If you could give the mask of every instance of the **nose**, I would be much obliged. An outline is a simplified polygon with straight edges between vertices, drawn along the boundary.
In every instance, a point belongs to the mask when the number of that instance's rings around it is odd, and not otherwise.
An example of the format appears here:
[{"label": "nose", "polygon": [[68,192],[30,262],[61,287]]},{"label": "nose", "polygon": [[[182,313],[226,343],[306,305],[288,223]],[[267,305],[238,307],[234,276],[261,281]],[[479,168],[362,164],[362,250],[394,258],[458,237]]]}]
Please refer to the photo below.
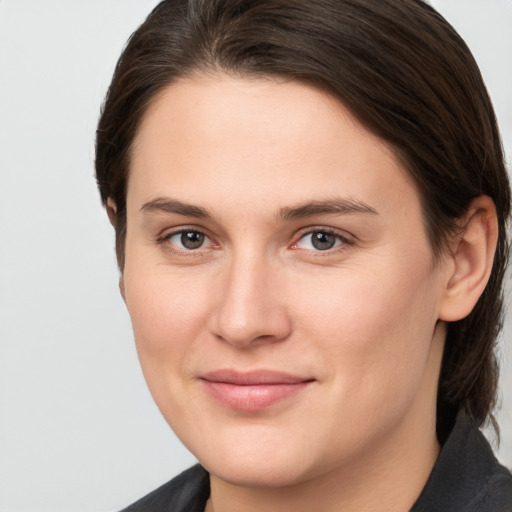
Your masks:
[{"label": "nose", "polygon": [[263,259],[258,261],[255,257],[241,258],[232,262],[223,274],[220,293],[216,301],[216,306],[210,320],[210,329],[216,337],[234,346],[242,348],[252,346],[256,343],[271,343],[284,340],[290,335],[292,326],[291,320],[286,301],[285,285],[283,274],[278,267],[271,265]]}]

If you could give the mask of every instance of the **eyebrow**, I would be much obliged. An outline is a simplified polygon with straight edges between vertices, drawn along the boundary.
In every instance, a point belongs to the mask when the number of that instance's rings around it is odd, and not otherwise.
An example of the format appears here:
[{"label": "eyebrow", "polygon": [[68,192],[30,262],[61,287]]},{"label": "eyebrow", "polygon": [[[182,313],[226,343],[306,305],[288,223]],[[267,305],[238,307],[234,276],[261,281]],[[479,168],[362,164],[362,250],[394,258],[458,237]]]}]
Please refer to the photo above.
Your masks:
[{"label": "eyebrow", "polygon": [[333,199],[322,201],[314,201],[308,202],[295,206],[282,208],[279,213],[279,217],[284,220],[298,219],[316,216],[326,214],[349,214],[354,213],[373,214],[378,215],[378,211],[364,202],[348,198],[333,198]]},{"label": "eyebrow", "polygon": [[206,209],[202,207],[189,204],[175,199],[165,198],[157,198],[157,199],[144,203],[140,209],[144,213],[149,213],[156,212],[176,214],[184,216],[205,219],[205,218],[209,219],[213,217],[211,213]]},{"label": "eyebrow", "polygon": [[[372,214],[379,215],[376,210],[364,202],[348,198],[333,198],[333,199],[321,201],[312,201],[288,207],[284,207],[279,210],[278,218],[285,220],[289,220],[305,218],[326,214],[348,214],[355,213]],[[143,204],[140,209],[143,213],[161,212],[180,215],[190,217],[204,219],[212,219],[213,215],[205,208],[169,198],[157,198]]]}]

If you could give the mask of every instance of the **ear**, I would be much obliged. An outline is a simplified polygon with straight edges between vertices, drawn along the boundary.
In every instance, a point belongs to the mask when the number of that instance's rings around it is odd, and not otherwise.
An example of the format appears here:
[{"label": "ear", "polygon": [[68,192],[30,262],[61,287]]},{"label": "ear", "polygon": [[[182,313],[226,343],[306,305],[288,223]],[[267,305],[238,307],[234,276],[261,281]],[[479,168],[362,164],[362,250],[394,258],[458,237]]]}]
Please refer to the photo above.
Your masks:
[{"label": "ear", "polygon": [[124,278],[124,274],[121,274],[120,278],[119,279],[119,287],[120,293],[125,303],[126,303],[125,291]]},{"label": "ear", "polygon": [[108,197],[105,203],[105,208],[109,219],[111,224],[115,227],[116,226],[117,218],[117,206],[114,200],[110,197]]},{"label": "ear", "polygon": [[498,226],[494,202],[487,196],[479,196],[472,201],[464,217],[460,219],[462,232],[458,234],[451,247],[450,253],[444,257],[447,262],[447,274],[439,314],[440,320],[449,321],[457,321],[469,315],[485,288],[491,273],[498,235]]},{"label": "ear", "polygon": [[[105,207],[107,214],[112,226],[116,227],[117,219],[117,206],[114,200],[110,196],[105,203]],[[124,275],[121,271],[121,275],[119,279],[119,287],[120,293],[124,301],[126,302],[125,293],[124,279]]]}]

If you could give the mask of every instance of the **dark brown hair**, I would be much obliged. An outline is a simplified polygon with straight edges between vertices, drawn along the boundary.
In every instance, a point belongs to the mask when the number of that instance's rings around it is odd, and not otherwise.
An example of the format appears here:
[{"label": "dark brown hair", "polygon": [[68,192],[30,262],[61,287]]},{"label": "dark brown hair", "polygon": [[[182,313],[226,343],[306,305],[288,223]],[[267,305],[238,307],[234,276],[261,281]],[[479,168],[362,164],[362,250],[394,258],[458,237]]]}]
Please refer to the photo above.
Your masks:
[{"label": "dark brown hair", "polygon": [[197,73],[227,73],[235,76],[276,77],[305,82],[327,91],[339,99],[365,126],[385,140],[394,149],[413,179],[421,196],[426,226],[434,255],[439,258],[447,240],[474,197],[484,194],[493,198],[498,212],[499,238],[492,274],[484,292],[472,313],[465,319],[449,324],[438,394],[438,433],[442,441],[460,409],[465,409],[481,424],[490,417],[495,402],[498,372],[494,349],[502,318],[502,284],[508,253],[506,227],[510,209],[510,189],[494,112],[477,66],[467,46],[450,25],[424,1],[417,0],[166,0],[158,5],[131,38],[119,60],[103,108],[97,132],[96,153],[96,173],[102,200],[111,197],[117,205],[116,245],[119,264],[123,270],[126,226],[125,201],[132,141],[148,105],[162,89],[180,78]]}]

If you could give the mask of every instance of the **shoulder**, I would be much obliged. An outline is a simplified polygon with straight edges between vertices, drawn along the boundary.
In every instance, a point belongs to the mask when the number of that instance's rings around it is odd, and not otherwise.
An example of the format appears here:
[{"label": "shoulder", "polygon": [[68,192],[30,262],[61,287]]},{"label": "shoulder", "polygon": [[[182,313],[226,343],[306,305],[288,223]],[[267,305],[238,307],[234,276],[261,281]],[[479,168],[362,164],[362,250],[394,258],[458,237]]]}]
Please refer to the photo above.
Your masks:
[{"label": "shoulder", "polygon": [[469,416],[460,414],[454,428],[443,448],[423,491],[411,512],[510,512],[512,508],[512,474],[497,461],[488,442]]},{"label": "shoulder", "polygon": [[195,465],[177,476],[131,505],[120,512],[203,512],[210,492],[209,483],[209,477],[207,471],[199,465]]}]

